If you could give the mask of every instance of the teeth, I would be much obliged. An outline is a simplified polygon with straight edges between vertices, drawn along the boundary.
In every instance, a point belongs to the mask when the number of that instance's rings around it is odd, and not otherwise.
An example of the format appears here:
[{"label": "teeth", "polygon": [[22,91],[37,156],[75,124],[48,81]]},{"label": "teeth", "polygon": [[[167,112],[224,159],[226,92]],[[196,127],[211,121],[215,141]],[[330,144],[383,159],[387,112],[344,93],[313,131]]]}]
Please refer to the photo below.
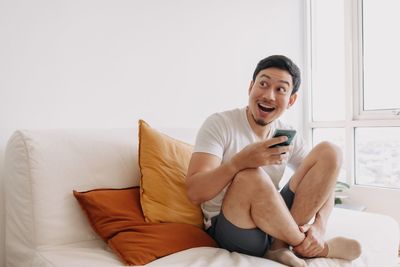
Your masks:
[{"label": "teeth", "polygon": [[260,106],[266,108],[272,108],[274,107],[263,104],[259,103]]},{"label": "teeth", "polygon": [[268,106],[270,105],[265,105],[265,104],[258,103],[259,108],[263,111],[266,112],[272,112],[275,108],[273,107]]}]

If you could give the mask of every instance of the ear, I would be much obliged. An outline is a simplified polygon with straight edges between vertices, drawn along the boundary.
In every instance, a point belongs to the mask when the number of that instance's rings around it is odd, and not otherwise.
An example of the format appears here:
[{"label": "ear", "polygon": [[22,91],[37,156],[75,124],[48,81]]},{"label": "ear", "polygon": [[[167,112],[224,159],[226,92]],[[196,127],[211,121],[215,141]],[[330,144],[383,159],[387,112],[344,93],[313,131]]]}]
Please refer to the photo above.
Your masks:
[{"label": "ear", "polygon": [[296,102],[297,98],[297,93],[294,94],[290,96],[287,108],[288,109]]},{"label": "ear", "polygon": [[250,93],[254,84],[254,83],[253,79],[250,83],[248,91],[248,95],[250,95]]}]

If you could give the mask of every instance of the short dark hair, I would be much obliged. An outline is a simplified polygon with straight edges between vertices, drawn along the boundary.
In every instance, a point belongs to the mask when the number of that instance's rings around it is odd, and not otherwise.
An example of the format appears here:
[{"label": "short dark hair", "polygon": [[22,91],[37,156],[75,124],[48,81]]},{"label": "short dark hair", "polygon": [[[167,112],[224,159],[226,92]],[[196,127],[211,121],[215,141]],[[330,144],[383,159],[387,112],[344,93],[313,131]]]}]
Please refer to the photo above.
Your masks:
[{"label": "short dark hair", "polygon": [[257,65],[255,70],[253,74],[253,81],[255,81],[256,77],[260,71],[261,71],[268,68],[276,68],[287,71],[292,76],[293,86],[292,94],[296,93],[298,91],[301,81],[301,75],[300,70],[298,67],[292,60],[285,56],[281,55],[273,55],[268,57],[261,60]]}]

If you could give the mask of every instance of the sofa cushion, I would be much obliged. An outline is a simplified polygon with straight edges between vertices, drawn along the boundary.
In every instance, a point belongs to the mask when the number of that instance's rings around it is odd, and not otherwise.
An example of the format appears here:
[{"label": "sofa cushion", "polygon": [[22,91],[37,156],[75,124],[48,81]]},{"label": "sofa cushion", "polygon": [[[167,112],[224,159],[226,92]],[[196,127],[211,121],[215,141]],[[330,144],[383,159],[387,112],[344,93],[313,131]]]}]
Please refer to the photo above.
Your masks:
[{"label": "sofa cushion", "polygon": [[139,164],[141,175],[140,183],[141,189],[141,204],[145,218],[147,222],[165,222],[188,223],[199,227],[203,227],[203,216],[200,207],[191,203],[187,196],[186,189],[185,178],[192,151],[192,146],[188,144],[170,137],[152,128],[145,121],[139,120]]},{"label": "sofa cushion", "polygon": [[67,244],[83,241],[88,241],[98,238],[91,228],[74,197],[71,193],[73,189],[80,191],[85,191],[95,188],[125,188],[139,185],[139,173],[137,149],[137,129],[85,129],[25,130],[14,133],[8,145],[7,152],[8,163],[7,180],[8,199],[7,204],[8,214],[7,233],[9,240],[17,240],[29,249],[38,246],[47,246]]},{"label": "sofa cushion", "polygon": [[128,231],[121,232],[109,240],[108,244],[121,259],[128,265],[144,265],[156,259],[187,249],[197,247],[216,247],[215,241],[203,230],[192,225],[181,223],[149,223],[141,225],[137,225],[133,227]]},{"label": "sofa cushion", "polygon": [[140,205],[140,200],[139,187],[132,187],[134,188],[118,189],[99,189],[83,192],[78,192],[74,190],[73,193],[76,198],[85,212],[92,227],[99,236],[105,241],[122,231],[129,230],[132,226],[145,223],[144,217]]},{"label": "sofa cushion", "polygon": [[146,223],[140,205],[140,200],[139,187],[122,189],[99,189],[83,192],[72,191],[73,193],[88,217],[90,224],[95,231],[113,250],[125,264],[132,265],[141,265],[170,254],[183,250],[195,247],[206,246],[216,246],[214,240],[203,230],[192,225],[180,223]]}]

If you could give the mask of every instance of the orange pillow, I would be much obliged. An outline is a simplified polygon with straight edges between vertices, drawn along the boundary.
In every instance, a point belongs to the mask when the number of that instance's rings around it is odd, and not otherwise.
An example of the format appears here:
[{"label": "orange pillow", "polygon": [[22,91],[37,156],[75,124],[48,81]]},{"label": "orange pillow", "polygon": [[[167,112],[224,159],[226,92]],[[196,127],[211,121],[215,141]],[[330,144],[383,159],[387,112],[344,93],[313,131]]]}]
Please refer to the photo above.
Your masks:
[{"label": "orange pillow", "polygon": [[74,190],[73,194],[88,217],[90,223],[95,232],[105,241],[122,231],[124,231],[131,228],[132,226],[145,223],[140,204],[140,198],[139,187],[132,187],[134,188],[118,189],[98,189],[85,192],[78,192]]},{"label": "orange pillow", "polygon": [[108,244],[124,263],[132,265],[144,265],[158,258],[183,250],[195,247],[206,246],[216,246],[215,241],[203,230],[189,224],[175,223],[146,223],[140,205],[140,196],[139,187],[122,189],[98,189],[85,192],[81,192],[73,191],[74,195],[87,215],[90,223],[95,232]]},{"label": "orange pillow", "polygon": [[109,240],[108,244],[113,250],[123,261],[126,265],[144,265],[154,260],[174,253],[180,251],[195,247],[201,247],[205,246],[212,247],[216,247],[215,241],[203,230],[189,224],[175,223],[149,223],[147,224],[134,226],[131,231],[121,232]]},{"label": "orange pillow", "polygon": [[165,135],[152,128],[144,121],[140,119],[139,124],[139,163],[141,174],[141,178],[140,182],[141,192],[140,196],[142,209],[147,222],[165,222],[188,223],[199,227],[203,227],[203,215],[200,206],[192,204],[187,196],[185,180],[193,146]]}]

